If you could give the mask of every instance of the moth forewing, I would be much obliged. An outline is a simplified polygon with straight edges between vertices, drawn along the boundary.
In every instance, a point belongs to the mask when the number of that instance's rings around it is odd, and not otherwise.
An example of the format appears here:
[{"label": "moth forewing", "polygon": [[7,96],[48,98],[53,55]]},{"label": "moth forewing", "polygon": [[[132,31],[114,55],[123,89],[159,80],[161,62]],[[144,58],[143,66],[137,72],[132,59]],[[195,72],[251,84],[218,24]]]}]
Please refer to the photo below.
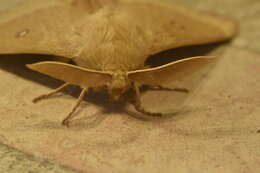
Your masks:
[{"label": "moth forewing", "polygon": [[[143,29],[148,31],[147,36],[150,40],[147,46],[150,46],[150,53],[153,54],[166,50],[173,48],[184,46],[192,45],[196,45],[226,40],[232,38],[237,32],[237,23],[236,21],[223,16],[213,15],[205,13],[201,13],[184,7],[178,4],[173,3],[173,1],[168,1],[164,0],[160,1],[152,0],[127,0],[129,3],[127,9],[132,12],[138,22],[139,22]],[[156,23],[153,21],[157,21]]]}]

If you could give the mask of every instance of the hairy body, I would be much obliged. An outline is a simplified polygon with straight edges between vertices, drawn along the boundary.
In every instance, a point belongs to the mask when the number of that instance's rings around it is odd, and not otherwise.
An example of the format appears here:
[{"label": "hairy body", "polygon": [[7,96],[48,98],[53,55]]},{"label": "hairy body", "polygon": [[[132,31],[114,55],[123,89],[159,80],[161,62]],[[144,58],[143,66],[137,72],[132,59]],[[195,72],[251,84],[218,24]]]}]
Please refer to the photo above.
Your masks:
[{"label": "hairy body", "polygon": [[60,91],[70,84],[78,85],[83,89],[76,104],[70,113],[63,121],[63,125],[68,125],[88,89],[103,87],[107,88],[110,95],[113,100],[119,99],[122,94],[130,88],[134,89],[136,95],[134,105],[137,111],[150,115],[158,116],[162,113],[153,113],[146,110],[141,106],[139,87],[143,84],[154,86],[161,85],[186,76],[190,74],[212,61],[211,57],[194,57],[170,63],[154,68],[144,68],[147,57],[151,55],[168,49],[182,46],[202,44],[230,39],[236,32],[236,26],[233,21],[222,17],[201,14],[172,3],[166,0],[161,2],[153,0],[36,0],[27,0],[22,4],[18,4],[16,8],[5,11],[0,13],[0,53],[14,54],[15,53],[26,53],[54,55],[69,58],[74,61],[76,65],[58,62],[41,62],[27,66],[30,68],[66,82],[65,84],[48,94],[42,95],[33,101],[37,101],[50,96]]}]

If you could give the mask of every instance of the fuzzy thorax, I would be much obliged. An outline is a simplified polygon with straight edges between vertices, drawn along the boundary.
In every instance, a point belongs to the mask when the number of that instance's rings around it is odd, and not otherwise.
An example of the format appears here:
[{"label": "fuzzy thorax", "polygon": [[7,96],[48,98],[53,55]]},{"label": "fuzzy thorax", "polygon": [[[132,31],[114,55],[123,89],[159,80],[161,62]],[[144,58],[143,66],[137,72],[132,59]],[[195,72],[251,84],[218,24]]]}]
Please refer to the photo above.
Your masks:
[{"label": "fuzzy thorax", "polygon": [[[108,8],[104,8],[87,19],[87,21],[83,20],[83,21],[77,25],[79,26],[74,28],[78,33],[82,33],[82,46],[81,50],[78,54],[74,59],[78,65],[87,68],[104,71],[125,70],[125,71],[138,69],[138,68],[142,67],[148,55],[147,42],[145,34],[135,21],[135,19],[127,13],[117,8],[112,9]],[[120,12],[123,13],[119,16],[116,14]]]}]

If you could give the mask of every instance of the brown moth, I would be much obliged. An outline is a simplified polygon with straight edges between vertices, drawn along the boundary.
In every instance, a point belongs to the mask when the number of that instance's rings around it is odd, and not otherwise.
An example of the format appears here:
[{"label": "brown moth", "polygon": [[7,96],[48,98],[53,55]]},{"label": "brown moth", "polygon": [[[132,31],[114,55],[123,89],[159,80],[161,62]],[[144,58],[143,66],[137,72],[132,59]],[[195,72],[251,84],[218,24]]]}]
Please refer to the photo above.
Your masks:
[{"label": "brown moth", "polygon": [[28,65],[30,69],[37,71],[58,79],[65,81],[65,84],[48,94],[38,97],[34,101],[46,98],[60,91],[70,84],[81,86],[82,91],[75,106],[61,124],[68,125],[81,101],[89,88],[93,88],[106,87],[112,99],[115,100],[119,99],[121,95],[129,89],[133,88],[136,94],[134,105],[137,111],[145,114],[159,116],[161,113],[151,113],[141,106],[139,87],[144,84],[152,86],[158,86],[172,81],[192,73],[203,66],[211,62],[212,57],[193,57],[177,61],[153,68],[144,68],[145,60],[151,55],[169,49],[183,46],[203,44],[221,41],[229,39],[236,33],[236,26],[233,21],[222,17],[203,14],[201,14],[172,3],[170,0],[161,1],[149,0],[36,0],[26,0],[19,4],[14,8],[5,11],[0,13],[0,53],[7,54],[25,53],[54,55],[69,58],[74,61],[76,65],[61,62],[49,61]]}]

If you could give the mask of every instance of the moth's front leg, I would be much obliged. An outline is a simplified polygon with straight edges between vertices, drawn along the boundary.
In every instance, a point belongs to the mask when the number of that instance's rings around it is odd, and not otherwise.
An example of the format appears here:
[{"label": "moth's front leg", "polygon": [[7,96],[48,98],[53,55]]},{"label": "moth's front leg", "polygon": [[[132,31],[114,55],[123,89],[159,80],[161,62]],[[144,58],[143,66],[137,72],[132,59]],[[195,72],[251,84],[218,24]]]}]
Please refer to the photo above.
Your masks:
[{"label": "moth's front leg", "polygon": [[149,85],[144,86],[149,88],[147,89],[155,90],[159,90],[172,91],[186,93],[190,92],[189,91],[189,90],[185,88],[175,88],[167,87],[160,85],[153,86]]},{"label": "moth's front leg", "polygon": [[74,114],[77,109],[82,101],[85,95],[88,90],[88,88],[83,88],[81,92],[79,97],[78,98],[77,102],[76,103],[73,107],[71,111],[65,119],[63,119],[62,124],[63,125],[67,126],[68,128],[71,119],[76,115]]},{"label": "moth's front leg", "polygon": [[[74,114],[78,107],[82,101],[85,95],[88,90],[88,88],[83,88],[81,92],[79,97],[76,103],[73,107],[71,111],[66,118],[62,121],[62,125],[69,126],[69,123],[71,119],[76,115]],[[33,98],[33,102],[35,103],[43,99],[44,99],[48,98],[61,91],[66,87],[71,84],[67,83],[66,83],[62,85],[51,92],[47,94],[44,94],[40,96],[35,98],[34,100]]]},{"label": "moth's front leg", "polygon": [[135,108],[137,111],[150,116],[155,116],[159,117],[162,116],[162,113],[156,113],[145,110],[146,109],[142,106],[141,101],[140,87],[141,86],[136,83],[133,83],[135,93],[135,97],[134,104]]},{"label": "moth's front leg", "polygon": [[50,93],[41,95],[33,99],[34,104],[35,103],[43,99],[44,99],[48,98],[61,91],[69,85],[71,84],[68,83],[66,83],[62,85],[51,92]]}]

